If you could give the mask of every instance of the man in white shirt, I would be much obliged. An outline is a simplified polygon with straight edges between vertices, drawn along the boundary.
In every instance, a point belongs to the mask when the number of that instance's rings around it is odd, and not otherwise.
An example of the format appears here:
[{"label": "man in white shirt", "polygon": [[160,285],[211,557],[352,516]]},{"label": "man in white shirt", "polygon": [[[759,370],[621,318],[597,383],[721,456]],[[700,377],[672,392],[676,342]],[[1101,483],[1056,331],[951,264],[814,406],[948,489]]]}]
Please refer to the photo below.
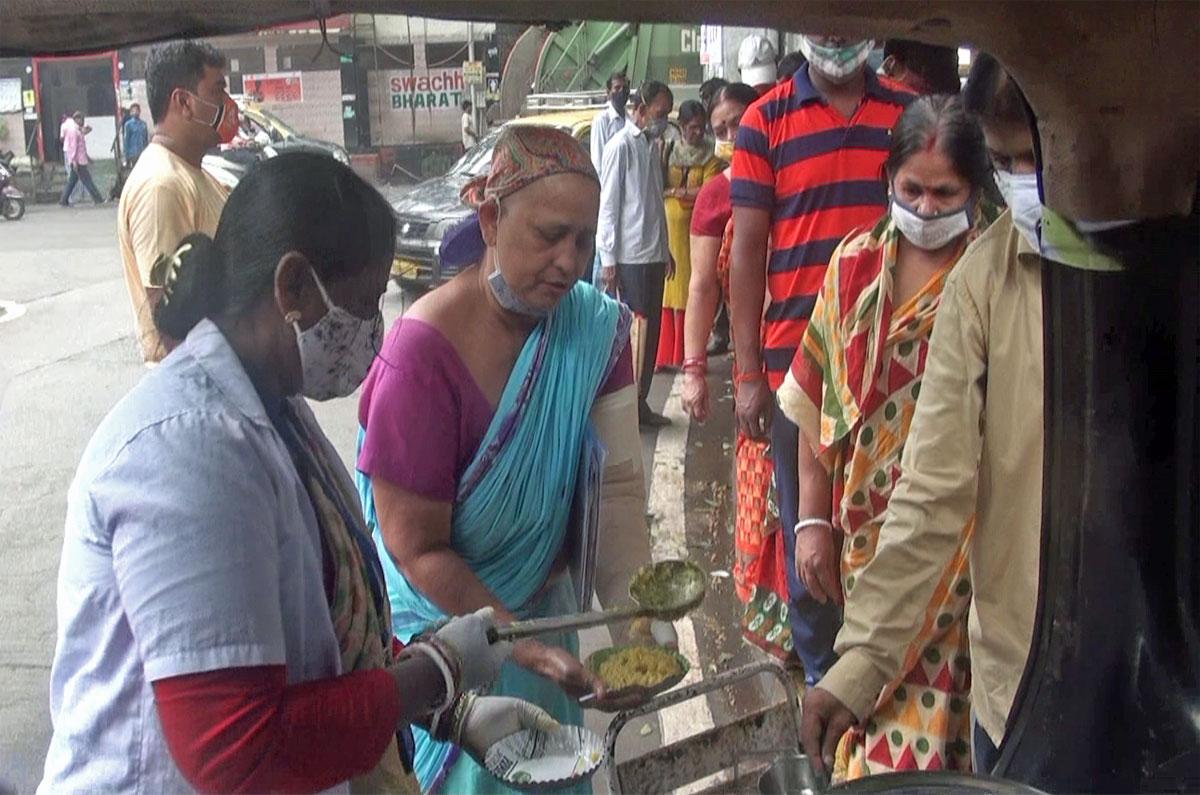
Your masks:
[{"label": "man in white shirt", "polygon": [[[622,70],[611,74],[606,85],[609,104],[594,117],[590,132],[590,150],[592,163],[599,175],[602,167],[604,147],[609,140],[626,125],[626,108],[630,94],[627,76]],[[593,264],[593,282],[599,284],[601,277],[601,266],[598,249]]]},{"label": "man in white shirt", "polygon": [[464,151],[468,150],[475,146],[478,142],[479,137],[474,125],[473,114],[473,107],[471,101],[464,101],[461,107],[463,112],[461,119],[461,135]]},{"label": "man in white shirt", "polygon": [[670,424],[666,418],[650,410],[646,400],[652,378],[654,358],[657,350],[664,279],[675,268],[669,252],[667,226],[663,196],[663,169],[658,150],[649,139],[648,130],[661,130],[673,105],[673,96],[665,85],[656,81],[647,81],[632,102],[629,120],[605,145],[601,166],[601,195],[597,240],[603,286],[610,292],[615,292],[634,312],[637,331],[634,354],[635,371],[638,376],[640,425],[653,427]]},{"label": "man in white shirt", "polygon": [[591,127],[590,140],[591,159],[598,174],[602,166],[604,149],[608,141],[626,125],[626,107],[630,94],[627,76],[622,70],[611,74],[607,82],[607,96],[610,103],[595,116]]}]

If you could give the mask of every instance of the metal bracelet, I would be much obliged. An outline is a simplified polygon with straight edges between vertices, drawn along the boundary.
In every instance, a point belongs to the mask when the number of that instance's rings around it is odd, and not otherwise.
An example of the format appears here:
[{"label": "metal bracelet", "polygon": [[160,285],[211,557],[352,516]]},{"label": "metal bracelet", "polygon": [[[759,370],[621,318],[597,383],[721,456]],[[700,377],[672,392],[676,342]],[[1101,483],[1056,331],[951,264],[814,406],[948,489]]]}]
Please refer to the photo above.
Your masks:
[{"label": "metal bracelet", "polygon": [[827,528],[832,533],[835,529],[834,525],[828,520],[813,517],[799,520],[794,527],[793,533],[797,534],[804,529],[815,526],[822,526]]},{"label": "metal bracelet", "polygon": [[461,746],[462,742],[462,734],[466,715],[477,696],[468,692],[460,695],[454,703],[449,724],[449,739],[453,744]]}]

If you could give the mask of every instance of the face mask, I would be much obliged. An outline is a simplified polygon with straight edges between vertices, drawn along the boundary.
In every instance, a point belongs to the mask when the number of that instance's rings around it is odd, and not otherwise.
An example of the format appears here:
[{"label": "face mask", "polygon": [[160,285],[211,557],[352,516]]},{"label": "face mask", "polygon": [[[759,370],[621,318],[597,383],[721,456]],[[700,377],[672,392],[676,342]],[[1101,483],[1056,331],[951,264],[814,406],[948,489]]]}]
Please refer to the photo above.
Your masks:
[{"label": "face mask", "polygon": [[625,88],[613,93],[610,98],[611,105],[620,113],[624,113],[629,97],[630,93],[628,88]]},{"label": "face mask", "polygon": [[1013,223],[1034,249],[1039,249],[1040,227],[1042,216],[1042,207],[1038,191],[1037,177],[1035,173],[1019,174],[996,170],[994,174],[996,184],[1012,214]]},{"label": "face mask", "polygon": [[487,279],[489,287],[500,306],[507,311],[530,318],[543,319],[550,314],[549,310],[532,306],[524,302],[516,293],[504,277],[500,269],[497,256],[494,272]]},{"label": "face mask", "polygon": [[868,59],[874,42],[866,40],[853,45],[838,48],[825,46],[814,43],[809,37],[805,36],[801,38],[801,49],[811,66],[832,82],[839,84],[847,82],[860,71]]},{"label": "face mask", "polygon": [[715,143],[714,153],[717,158],[731,162],[734,155],[735,146],[735,142],[731,140],[720,140]]},{"label": "face mask", "polygon": [[[537,319],[542,319],[550,315],[550,310],[540,308],[529,305],[520,297],[507,281],[503,275],[497,248],[493,248],[493,259],[494,269],[487,279],[488,285],[499,305],[505,310],[515,314]],[[497,217],[499,217],[499,201],[497,201]]]},{"label": "face mask", "polygon": [[382,344],[384,327],[382,313],[371,319],[362,319],[332,302],[319,278],[313,270],[312,274],[328,311],[319,321],[307,330],[302,330],[297,320],[292,320],[302,367],[302,394],[311,399],[321,401],[349,395],[365,380],[374,359]]},{"label": "face mask", "polygon": [[924,250],[938,250],[970,230],[971,225],[970,210],[971,202],[956,210],[932,215],[924,215],[917,212],[911,207],[902,203],[899,199],[893,197],[890,210],[890,215],[899,230],[910,243]]},{"label": "face mask", "polygon": [[667,119],[656,119],[647,123],[645,130],[645,134],[650,138],[657,138],[662,136],[666,129],[667,123]]},{"label": "face mask", "polygon": [[217,132],[219,143],[229,143],[235,138],[240,125],[239,110],[235,101],[227,95],[221,105],[216,105],[189,91],[187,93],[200,103],[204,105],[216,109],[213,118],[210,122],[202,122],[197,119],[193,119],[194,122],[210,127]]}]

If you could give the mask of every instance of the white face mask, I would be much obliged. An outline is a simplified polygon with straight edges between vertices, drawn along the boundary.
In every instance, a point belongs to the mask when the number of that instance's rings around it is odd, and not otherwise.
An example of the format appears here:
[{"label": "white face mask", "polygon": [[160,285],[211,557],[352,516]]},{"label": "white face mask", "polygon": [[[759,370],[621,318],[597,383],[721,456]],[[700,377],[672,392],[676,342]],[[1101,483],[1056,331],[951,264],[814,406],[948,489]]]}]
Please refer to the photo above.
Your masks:
[{"label": "white face mask", "polygon": [[801,51],[811,66],[833,83],[838,84],[849,82],[863,67],[869,58],[873,44],[873,40],[866,40],[855,44],[842,47],[829,47],[815,43],[807,36],[802,36],[800,44]]},{"label": "white face mask", "polygon": [[320,320],[307,330],[302,330],[297,320],[292,320],[302,367],[302,394],[311,399],[321,401],[349,395],[364,381],[383,340],[384,325],[381,311],[374,319],[363,319],[338,306],[331,301],[319,277],[311,271],[328,311]]},{"label": "white face mask", "polygon": [[968,201],[963,207],[949,212],[930,215],[920,214],[893,196],[890,209],[890,214],[898,229],[909,242],[924,250],[937,250],[947,245],[970,230],[971,226],[971,208],[972,202]]},{"label": "white face mask", "polygon": [[1019,174],[998,170],[994,172],[995,183],[1012,213],[1013,223],[1033,248],[1039,249],[1040,228],[1042,217],[1042,207],[1038,191],[1037,177],[1035,173]]}]

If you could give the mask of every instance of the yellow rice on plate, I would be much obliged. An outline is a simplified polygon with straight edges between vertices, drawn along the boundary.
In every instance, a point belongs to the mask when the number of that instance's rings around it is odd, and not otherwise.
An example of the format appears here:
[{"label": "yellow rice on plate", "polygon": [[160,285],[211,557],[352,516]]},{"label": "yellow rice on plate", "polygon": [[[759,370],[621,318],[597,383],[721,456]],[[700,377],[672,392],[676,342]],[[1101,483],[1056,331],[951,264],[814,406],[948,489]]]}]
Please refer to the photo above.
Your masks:
[{"label": "yellow rice on plate", "polygon": [[681,666],[673,653],[660,648],[649,646],[632,646],[619,650],[608,657],[599,666],[598,674],[609,688],[618,689],[632,686],[655,687],[668,679],[681,673]]}]

